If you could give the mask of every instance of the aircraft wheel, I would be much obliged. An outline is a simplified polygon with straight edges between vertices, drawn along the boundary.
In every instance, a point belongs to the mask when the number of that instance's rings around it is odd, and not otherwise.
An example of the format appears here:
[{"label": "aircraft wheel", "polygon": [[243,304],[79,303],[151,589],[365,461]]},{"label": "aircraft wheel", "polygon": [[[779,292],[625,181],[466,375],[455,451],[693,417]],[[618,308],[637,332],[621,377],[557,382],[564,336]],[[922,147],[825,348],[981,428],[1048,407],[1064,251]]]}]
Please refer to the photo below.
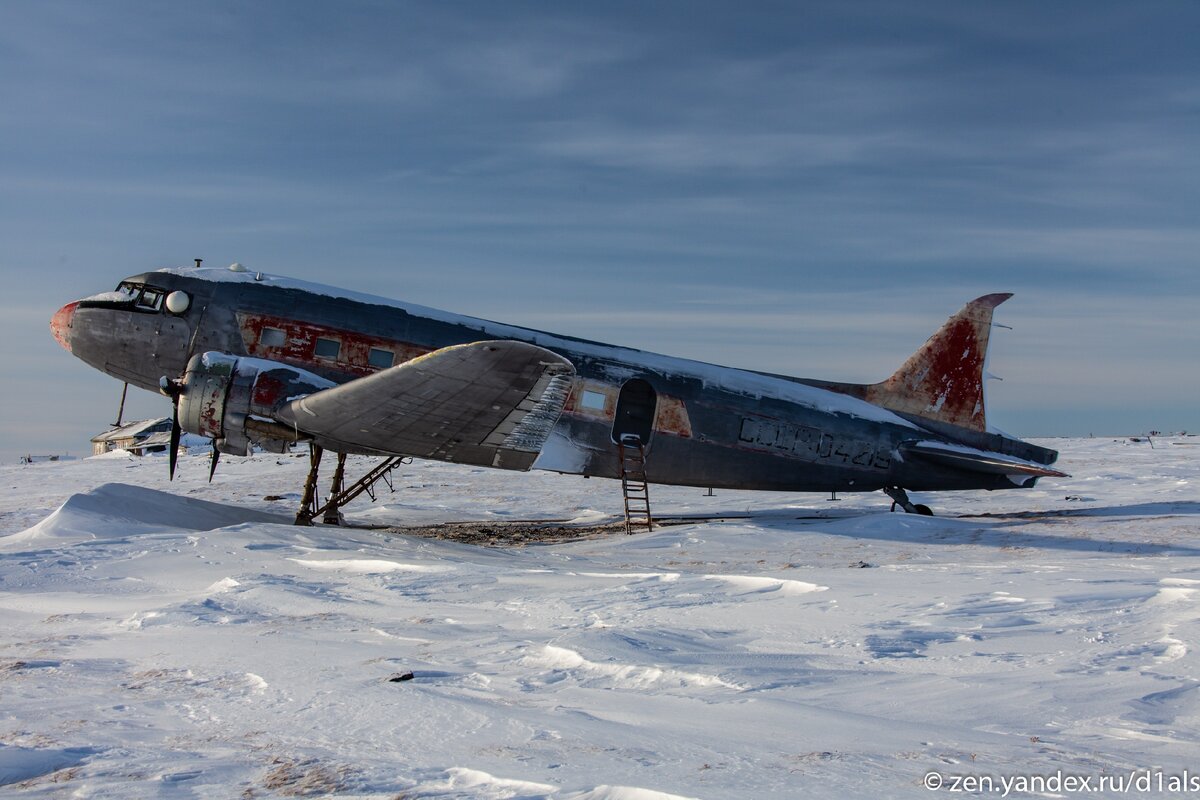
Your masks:
[{"label": "aircraft wheel", "polygon": [[927,505],[923,504],[915,504],[914,508],[917,514],[925,516],[934,516],[933,512]]}]

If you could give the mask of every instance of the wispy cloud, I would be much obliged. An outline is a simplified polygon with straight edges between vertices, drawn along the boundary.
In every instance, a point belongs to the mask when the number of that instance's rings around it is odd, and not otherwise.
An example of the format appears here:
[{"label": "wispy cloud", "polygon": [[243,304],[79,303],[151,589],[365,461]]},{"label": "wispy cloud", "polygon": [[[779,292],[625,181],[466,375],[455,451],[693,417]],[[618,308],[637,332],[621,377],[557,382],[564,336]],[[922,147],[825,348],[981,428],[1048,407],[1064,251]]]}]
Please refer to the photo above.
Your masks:
[{"label": "wispy cloud", "polygon": [[894,140],[881,134],[848,135],[803,133],[737,132],[699,133],[687,130],[661,131],[627,128],[606,128],[603,124],[584,121],[550,133],[537,149],[542,154],[567,158],[598,166],[671,171],[796,169],[845,166],[874,160],[872,154],[888,147]]}]

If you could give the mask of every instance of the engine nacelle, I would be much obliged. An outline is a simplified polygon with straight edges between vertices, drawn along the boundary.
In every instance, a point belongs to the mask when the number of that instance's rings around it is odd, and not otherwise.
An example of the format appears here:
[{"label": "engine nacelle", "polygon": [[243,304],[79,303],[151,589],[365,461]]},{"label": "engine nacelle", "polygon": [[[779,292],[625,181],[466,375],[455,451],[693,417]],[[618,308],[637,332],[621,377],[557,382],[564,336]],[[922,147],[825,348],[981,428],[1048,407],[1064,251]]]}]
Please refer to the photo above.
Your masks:
[{"label": "engine nacelle", "polygon": [[274,361],[234,356],[218,352],[207,352],[192,357],[189,361],[182,382],[178,403],[179,422],[183,430],[213,439],[219,451],[230,454],[249,455],[252,442],[271,452],[285,452],[292,439],[268,435],[271,427],[280,427],[273,420],[275,411],[290,400],[335,386],[333,382],[312,373]]}]

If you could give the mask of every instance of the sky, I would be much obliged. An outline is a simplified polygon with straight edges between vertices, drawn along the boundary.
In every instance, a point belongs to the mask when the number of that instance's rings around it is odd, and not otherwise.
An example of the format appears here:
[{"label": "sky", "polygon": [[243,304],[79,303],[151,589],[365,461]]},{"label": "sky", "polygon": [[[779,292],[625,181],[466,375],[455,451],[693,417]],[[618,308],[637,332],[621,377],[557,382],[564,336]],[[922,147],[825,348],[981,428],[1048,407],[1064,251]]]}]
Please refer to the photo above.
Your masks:
[{"label": "sky", "polygon": [[[205,258],[493,319],[735,366],[824,379],[870,382],[885,378],[966,300],[994,291],[1016,293],[998,312],[990,365],[989,422],[1017,436],[1112,435],[1199,428],[1200,290],[1200,7],[1193,3],[756,2],[752,3],[216,2],[10,2],[0,12],[0,328],[0,461],[26,453],[90,453],[88,439],[114,420],[121,385],[61,351],[48,332],[49,317],[65,302],[114,287],[126,275]],[[132,389],[126,418],[170,413],[167,400]]]}]

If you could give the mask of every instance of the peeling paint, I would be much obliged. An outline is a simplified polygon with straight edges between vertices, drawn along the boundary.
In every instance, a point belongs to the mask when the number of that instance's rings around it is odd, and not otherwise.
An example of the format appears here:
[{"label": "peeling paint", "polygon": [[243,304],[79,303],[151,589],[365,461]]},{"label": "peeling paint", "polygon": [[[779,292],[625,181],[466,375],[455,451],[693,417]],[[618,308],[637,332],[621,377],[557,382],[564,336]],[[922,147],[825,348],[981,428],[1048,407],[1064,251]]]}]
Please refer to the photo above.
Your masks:
[{"label": "peeling paint", "polygon": [[274,412],[277,407],[287,399],[286,395],[291,387],[269,373],[260,373],[254,382],[251,409],[260,409],[268,414]]},{"label": "peeling paint", "polygon": [[994,308],[1012,295],[994,294],[978,298],[952,317],[887,381],[867,386],[847,387],[848,393],[889,409],[934,419],[976,431],[986,431],[986,411],[984,401],[984,365]]},{"label": "peeling paint", "polygon": [[[603,421],[610,421],[614,419],[620,387],[601,384],[594,381],[576,380],[563,408],[563,413],[583,419]],[[658,394],[657,405],[653,427],[654,431],[684,438],[691,438],[693,434],[691,422],[684,401],[680,398],[664,394]],[[584,392],[603,396],[604,402],[603,408],[590,407],[583,402]]]},{"label": "peeling paint", "polygon": [[691,422],[684,403],[681,399],[667,395],[660,395],[654,427],[657,432],[678,436],[682,438],[691,438],[693,434]]},{"label": "peeling paint", "polygon": [[[251,356],[285,363],[311,370],[317,370],[333,368],[352,375],[363,376],[377,372],[380,368],[369,365],[369,354],[372,347],[394,353],[393,367],[431,352],[430,348],[302,321],[275,316],[239,312],[237,316],[242,340],[247,354]],[[315,352],[317,338],[331,339],[341,343],[337,358],[317,357]],[[279,345],[263,344],[263,331],[266,327],[284,331],[283,343]]]},{"label": "peeling paint", "polygon": [[50,327],[53,337],[67,351],[71,353],[70,330],[75,310],[79,307],[79,302],[73,302],[65,305],[56,312],[51,320]]},{"label": "peeling paint", "polygon": [[[573,383],[571,391],[563,408],[563,412],[586,418],[611,420],[614,416],[619,388],[590,381],[576,379]],[[590,393],[604,396],[603,408],[590,407],[583,402],[584,393]]]}]

